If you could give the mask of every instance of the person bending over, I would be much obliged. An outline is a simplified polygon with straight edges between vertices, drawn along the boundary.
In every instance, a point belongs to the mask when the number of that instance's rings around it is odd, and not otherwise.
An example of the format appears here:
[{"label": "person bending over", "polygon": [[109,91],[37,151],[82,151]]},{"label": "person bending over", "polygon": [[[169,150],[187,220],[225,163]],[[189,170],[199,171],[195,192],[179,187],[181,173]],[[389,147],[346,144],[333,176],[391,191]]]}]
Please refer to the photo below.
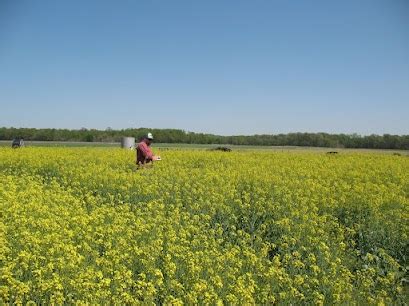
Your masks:
[{"label": "person bending over", "polygon": [[150,146],[153,141],[153,136],[150,132],[137,144],[136,151],[136,164],[139,165],[144,165],[144,164],[152,162],[152,161],[161,160],[160,156],[155,156],[152,151],[150,147]]}]

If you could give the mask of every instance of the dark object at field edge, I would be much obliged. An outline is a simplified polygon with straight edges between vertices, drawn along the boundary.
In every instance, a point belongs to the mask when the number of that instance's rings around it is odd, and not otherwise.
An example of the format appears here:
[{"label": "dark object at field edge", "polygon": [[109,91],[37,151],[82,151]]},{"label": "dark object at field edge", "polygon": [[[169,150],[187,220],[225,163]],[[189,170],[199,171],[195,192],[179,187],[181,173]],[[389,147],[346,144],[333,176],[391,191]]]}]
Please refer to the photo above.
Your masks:
[{"label": "dark object at field edge", "polygon": [[212,151],[217,151],[230,152],[233,150],[227,147],[222,147],[220,146],[215,148],[209,149]]},{"label": "dark object at field edge", "polygon": [[13,138],[12,144],[12,148],[19,148],[24,146],[24,139],[22,138],[15,138],[14,140]]}]

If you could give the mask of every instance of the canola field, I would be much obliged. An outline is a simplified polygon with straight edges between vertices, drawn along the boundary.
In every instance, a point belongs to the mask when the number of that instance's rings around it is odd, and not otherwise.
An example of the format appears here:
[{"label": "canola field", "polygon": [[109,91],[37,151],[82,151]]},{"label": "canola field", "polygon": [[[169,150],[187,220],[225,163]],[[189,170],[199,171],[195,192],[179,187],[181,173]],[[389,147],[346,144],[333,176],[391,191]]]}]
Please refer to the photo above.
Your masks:
[{"label": "canola field", "polygon": [[309,152],[276,152],[248,151],[227,153],[195,150],[168,150],[160,152],[163,160],[148,169],[137,170],[134,164],[135,152],[109,148],[37,148],[16,149],[0,148],[0,304],[87,304],[314,304],[321,305],[344,304],[406,304],[408,300],[409,170],[409,157],[370,153],[342,153],[337,155]]}]

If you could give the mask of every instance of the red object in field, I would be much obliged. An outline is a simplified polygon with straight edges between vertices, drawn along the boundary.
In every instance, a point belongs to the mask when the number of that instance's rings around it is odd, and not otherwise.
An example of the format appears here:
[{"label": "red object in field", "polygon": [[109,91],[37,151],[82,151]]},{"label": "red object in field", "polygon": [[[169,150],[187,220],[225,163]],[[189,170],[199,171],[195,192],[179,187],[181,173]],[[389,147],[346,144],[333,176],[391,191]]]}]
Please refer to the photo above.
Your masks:
[{"label": "red object in field", "polygon": [[153,153],[152,151],[147,144],[143,141],[139,142],[136,149],[136,163],[139,164],[144,164],[144,163],[152,161],[153,157]]}]

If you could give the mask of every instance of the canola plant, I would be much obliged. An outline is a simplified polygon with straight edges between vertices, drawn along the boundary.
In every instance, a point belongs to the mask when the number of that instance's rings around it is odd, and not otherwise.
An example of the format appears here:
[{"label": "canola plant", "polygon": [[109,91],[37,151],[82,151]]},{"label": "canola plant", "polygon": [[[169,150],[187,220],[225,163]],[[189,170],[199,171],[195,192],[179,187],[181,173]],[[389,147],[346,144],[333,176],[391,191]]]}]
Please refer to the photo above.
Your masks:
[{"label": "canola plant", "polygon": [[330,156],[322,153],[249,151],[227,153],[193,150],[171,150],[159,152],[163,159],[150,168],[136,170],[134,152],[117,149],[89,148],[26,148],[15,150],[0,147],[0,304],[240,304],[406,304],[408,297],[409,157],[383,154],[347,153]]}]

